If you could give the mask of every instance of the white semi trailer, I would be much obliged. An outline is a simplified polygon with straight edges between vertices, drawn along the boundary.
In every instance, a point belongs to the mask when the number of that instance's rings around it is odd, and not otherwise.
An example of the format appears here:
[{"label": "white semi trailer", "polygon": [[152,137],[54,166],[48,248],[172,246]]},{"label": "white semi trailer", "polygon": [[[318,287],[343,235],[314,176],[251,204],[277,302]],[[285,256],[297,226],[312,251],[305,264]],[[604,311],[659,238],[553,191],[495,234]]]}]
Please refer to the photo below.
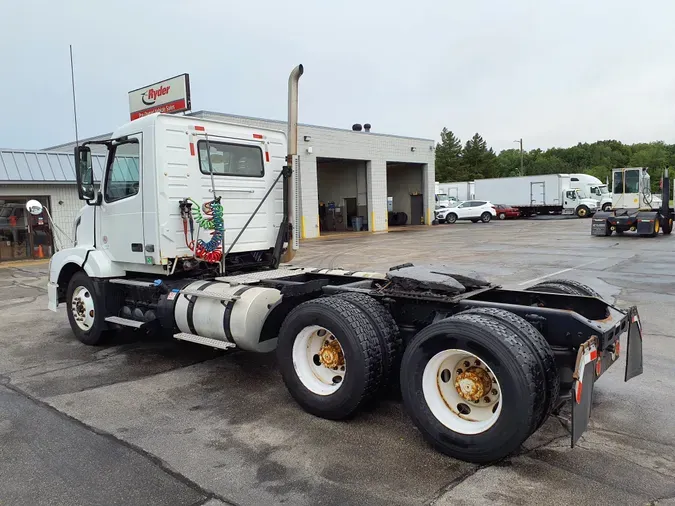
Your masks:
[{"label": "white semi trailer", "polygon": [[[153,332],[215,348],[265,352],[276,349],[279,371],[292,397],[309,413],[329,419],[349,418],[385,388],[400,387],[406,410],[425,438],[442,453],[473,462],[492,462],[514,451],[561,405],[571,403],[572,445],[578,440],[589,422],[593,386],[597,378],[626,350],[626,381],[642,372],[642,343],[636,307],[620,310],[602,300],[592,289],[572,281],[549,279],[523,291],[500,289],[477,275],[446,266],[422,267],[400,265],[383,274],[335,269],[301,268],[286,264],[297,250],[297,200],[294,170],[297,165],[297,85],[304,68],[297,66],[289,77],[289,141],[283,133],[184,116],[157,114],[138,119],[117,129],[109,140],[94,142],[108,148],[107,164],[100,194],[93,178],[90,142],[75,148],[78,194],[85,203],[74,224],[76,244],[53,255],[49,266],[48,305],[53,312],[63,305],[75,337],[87,345],[98,345],[122,328]],[[29,212],[40,213],[40,204],[30,201]]]},{"label": "white semi trailer", "polygon": [[588,217],[594,214],[598,207],[597,200],[584,197],[580,190],[572,188],[569,174],[548,174],[550,175],[526,176],[502,178],[480,179],[475,181],[476,198],[488,201],[494,204],[501,204],[518,208],[523,216],[554,213],[559,214],[575,214],[580,217]]},{"label": "white semi trailer", "polygon": [[439,183],[439,191],[447,195],[451,201],[460,201],[471,200],[475,198],[475,189],[473,181],[466,181],[462,182]]}]

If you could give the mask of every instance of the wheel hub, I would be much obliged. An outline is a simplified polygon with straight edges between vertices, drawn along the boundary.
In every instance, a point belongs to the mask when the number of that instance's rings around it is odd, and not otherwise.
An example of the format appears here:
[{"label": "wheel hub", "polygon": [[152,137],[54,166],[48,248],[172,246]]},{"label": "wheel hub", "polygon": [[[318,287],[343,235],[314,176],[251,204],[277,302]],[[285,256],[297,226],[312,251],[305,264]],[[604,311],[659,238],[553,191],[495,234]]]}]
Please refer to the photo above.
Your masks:
[{"label": "wheel hub", "polygon": [[455,381],[455,387],[458,393],[462,398],[473,402],[477,402],[486,395],[490,393],[492,385],[492,381],[487,371],[477,366],[473,366],[457,375]]},{"label": "wheel hub", "polygon": [[338,341],[332,336],[324,342],[319,352],[320,361],[322,365],[328,368],[335,369],[344,365],[344,357],[342,348]]},{"label": "wheel hub", "polygon": [[80,286],[74,290],[71,302],[71,311],[74,319],[79,328],[85,331],[90,330],[94,323],[95,311],[94,303],[92,295],[86,287]]}]

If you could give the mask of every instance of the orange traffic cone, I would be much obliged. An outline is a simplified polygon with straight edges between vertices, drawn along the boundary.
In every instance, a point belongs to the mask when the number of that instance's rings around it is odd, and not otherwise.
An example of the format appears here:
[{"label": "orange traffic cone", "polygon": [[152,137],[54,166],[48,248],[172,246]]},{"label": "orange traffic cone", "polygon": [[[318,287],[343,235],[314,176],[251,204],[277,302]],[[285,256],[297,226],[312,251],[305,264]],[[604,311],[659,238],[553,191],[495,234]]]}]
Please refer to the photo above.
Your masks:
[{"label": "orange traffic cone", "polygon": [[39,245],[38,248],[37,257],[41,259],[43,259],[44,258],[44,254],[43,250],[42,245]]}]

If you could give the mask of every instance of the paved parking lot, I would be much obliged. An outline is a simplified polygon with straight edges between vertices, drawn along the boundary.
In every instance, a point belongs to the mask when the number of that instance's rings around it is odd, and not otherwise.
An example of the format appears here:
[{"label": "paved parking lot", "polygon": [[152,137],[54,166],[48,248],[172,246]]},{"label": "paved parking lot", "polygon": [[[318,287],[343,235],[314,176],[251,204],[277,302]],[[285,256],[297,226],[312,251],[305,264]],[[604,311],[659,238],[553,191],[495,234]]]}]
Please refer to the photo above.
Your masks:
[{"label": "paved parking lot", "polygon": [[242,504],[435,504],[442,505],[495,504],[675,504],[675,332],[671,323],[675,299],[675,236],[641,239],[629,237],[591,238],[589,220],[551,220],[477,224],[467,223],[361,237],[345,235],[304,243],[295,263],[308,266],[379,270],[404,262],[449,263],[476,269],[502,285],[522,288],[545,277],[562,276],[584,282],[621,306],[638,304],[645,331],[645,374],[625,384],[621,361],[596,384],[591,426],[577,448],[570,450],[566,419],[551,418],[516,455],[494,466],[480,467],[444,457],[427,447],[395,399],[386,399],[350,422],[330,422],[307,415],[296,406],[282,385],[273,356],[217,352],[186,343],[124,335],[106,347],[86,347],[73,339],[63,307],[57,315],[46,310],[46,265],[0,268],[0,478],[0,504]]}]

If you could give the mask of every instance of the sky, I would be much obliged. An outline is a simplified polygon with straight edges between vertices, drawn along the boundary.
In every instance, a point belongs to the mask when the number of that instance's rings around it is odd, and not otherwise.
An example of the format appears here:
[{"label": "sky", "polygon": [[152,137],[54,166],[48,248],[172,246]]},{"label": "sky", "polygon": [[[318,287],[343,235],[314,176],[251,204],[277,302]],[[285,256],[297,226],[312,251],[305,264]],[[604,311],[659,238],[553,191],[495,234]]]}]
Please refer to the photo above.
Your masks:
[{"label": "sky", "polygon": [[285,120],[287,80],[290,70],[300,62],[306,69],[300,83],[300,122],[349,129],[353,123],[372,123],[373,132],[437,139],[445,126],[465,141],[478,131],[496,151],[517,147],[513,140],[522,138],[526,150],[614,138],[627,143],[661,140],[675,144],[675,28],[675,3],[670,0],[487,0],[470,2],[451,0],[343,0],[332,2],[317,0],[170,0],[105,2],[101,0],[0,0],[0,148],[38,149],[75,140],[68,45],[73,44],[79,132],[81,138],[112,131],[129,120],[128,91],[185,72],[190,74],[193,109]]}]

